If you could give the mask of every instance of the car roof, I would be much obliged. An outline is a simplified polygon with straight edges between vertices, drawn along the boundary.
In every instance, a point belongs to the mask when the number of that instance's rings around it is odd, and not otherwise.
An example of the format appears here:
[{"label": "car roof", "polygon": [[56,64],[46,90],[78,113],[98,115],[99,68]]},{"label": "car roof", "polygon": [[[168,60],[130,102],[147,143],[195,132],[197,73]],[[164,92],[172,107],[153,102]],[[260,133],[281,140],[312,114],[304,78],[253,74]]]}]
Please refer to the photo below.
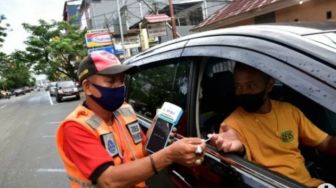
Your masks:
[{"label": "car roof", "polygon": [[[214,30],[193,34],[170,41],[160,44],[149,49],[126,60],[125,63],[134,63],[144,58],[158,54],[166,51],[170,51],[178,48],[182,49],[188,46],[188,41],[201,38],[221,36],[244,36],[257,38],[271,41],[292,47],[314,56],[336,67],[336,48],[333,48],[320,45],[309,39],[305,36],[330,32],[336,32],[336,22],[323,22],[319,23],[307,22],[302,23],[281,23],[269,24],[251,25],[220,29]],[[303,43],[308,43],[313,44],[307,46]],[[209,44],[211,44],[212,40],[208,40]],[[139,64],[143,64],[139,62],[135,64]]]},{"label": "car roof", "polygon": [[[325,23],[313,23],[267,24],[242,26],[215,30],[194,34],[160,44],[128,59],[123,63],[141,66],[146,66],[152,63],[184,57],[217,57],[246,63],[250,65],[272,74],[273,77],[287,84],[290,77],[290,87],[301,92],[306,96],[318,102],[332,111],[336,112],[336,101],[334,100],[336,96],[336,75],[334,74],[336,67],[336,33],[336,22],[327,22]],[[308,37],[318,34],[323,34],[332,32],[332,47]],[[268,63],[273,61],[273,64]]]}]

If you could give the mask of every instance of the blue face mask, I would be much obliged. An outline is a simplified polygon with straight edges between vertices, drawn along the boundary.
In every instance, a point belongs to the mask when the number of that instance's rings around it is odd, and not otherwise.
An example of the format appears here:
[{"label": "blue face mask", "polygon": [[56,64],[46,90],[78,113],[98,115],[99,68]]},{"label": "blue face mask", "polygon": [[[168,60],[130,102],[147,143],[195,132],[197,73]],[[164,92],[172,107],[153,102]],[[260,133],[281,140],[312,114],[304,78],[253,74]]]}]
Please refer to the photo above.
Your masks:
[{"label": "blue face mask", "polygon": [[91,98],[103,108],[108,111],[110,111],[112,112],[116,110],[123,104],[125,96],[125,86],[114,88],[105,87],[101,86],[91,83],[93,85],[100,91],[101,95],[100,99],[96,97],[92,95],[91,94]]}]

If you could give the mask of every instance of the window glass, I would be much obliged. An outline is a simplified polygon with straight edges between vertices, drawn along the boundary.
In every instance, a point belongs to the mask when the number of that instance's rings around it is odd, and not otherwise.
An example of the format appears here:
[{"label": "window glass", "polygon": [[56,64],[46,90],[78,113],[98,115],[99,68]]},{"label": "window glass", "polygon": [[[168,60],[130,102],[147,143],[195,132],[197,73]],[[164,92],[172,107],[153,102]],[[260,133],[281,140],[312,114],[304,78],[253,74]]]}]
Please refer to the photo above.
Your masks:
[{"label": "window glass", "polygon": [[[234,94],[233,70],[235,65],[235,61],[217,58],[210,58],[204,68],[201,84],[201,92],[199,98],[200,103],[199,108],[199,123],[201,135],[204,137],[209,133],[218,132],[220,123],[237,107]],[[300,93],[292,89],[285,83],[275,80],[275,84],[270,95],[272,99],[284,101],[288,102],[296,106],[316,125],[323,130],[332,135],[336,135],[336,113],[331,111]]]},{"label": "window glass", "polygon": [[73,81],[63,81],[65,82],[61,82],[57,83],[58,87],[71,87],[75,86],[75,85]]},{"label": "window glass", "polygon": [[233,111],[235,107],[234,92],[233,75],[234,61],[224,59],[216,58],[210,58],[205,66],[204,71],[202,78],[201,84],[200,105],[199,116],[200,132],[202,137],[206,137],[207,134],[210,133],[218,132],[220,123]]},{"label": "window glass", "polygon": [[160,108],[164,101],[173,103],[185,109],[186,97],[187,97],[189,80],[188,79],[190,67],[190,63],[184,63],[178,62],[171,64],[166,64],[162,63],[156,63],[160,66],[152,67],[148,68],[137,73],[128,78],[127,82],[128,94],[128,101],[133,107],[138,114],[151,119],[155,116],[156,109]]}]

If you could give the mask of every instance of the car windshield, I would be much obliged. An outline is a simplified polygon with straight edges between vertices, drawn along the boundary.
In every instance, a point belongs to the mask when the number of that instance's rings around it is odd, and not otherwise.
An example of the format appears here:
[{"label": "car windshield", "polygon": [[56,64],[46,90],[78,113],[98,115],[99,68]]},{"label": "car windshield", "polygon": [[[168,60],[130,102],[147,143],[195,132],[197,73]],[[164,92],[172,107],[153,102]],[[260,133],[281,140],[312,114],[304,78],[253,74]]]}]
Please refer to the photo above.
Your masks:
[{"label": "car windshield", "polygon": [[56,83],[58,82],[51,82],[50,85],[52,87],[56,87]]},{"label": "car windshield", "polygon": [[66,81],[64,82],[60,82],[58,83],[58,87],[74,87],[75,85],[73,81]]}]

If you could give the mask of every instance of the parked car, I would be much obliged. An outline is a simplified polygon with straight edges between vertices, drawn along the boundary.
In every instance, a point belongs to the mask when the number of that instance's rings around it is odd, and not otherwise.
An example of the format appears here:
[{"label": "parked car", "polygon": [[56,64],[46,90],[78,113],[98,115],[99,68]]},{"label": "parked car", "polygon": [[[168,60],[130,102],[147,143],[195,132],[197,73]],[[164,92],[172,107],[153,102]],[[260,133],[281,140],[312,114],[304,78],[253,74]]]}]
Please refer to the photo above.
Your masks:
[{"label": "parked car", "polygon": [[24,95],[25,95],[25,90],[22,88],[18,88],[14,90],[13,93],[15,96]]},{"label": "parked car", "polygon": [[[323,130],[336,136],[336,23],[305,23],[243,26],[218,30],[195,34],[177,39],[154,47],[125,61],[125,64],[139,65],[140,69],[138,73],[131,75],[127,78],[127,101],[132,104],[138,116],[139,123],[145,129],[149,127],[157,109],[166,101],[176,104],[183,108],[184,113],[178,126],[178,133],[186,137],[195,136],[204,138],[209,133],[218,132],[220,122],[224,120],[237,106],[234,97],[234,89],[232,73],[234,66],[238,62],[254,67],[275,78],[277,82],[271,94],[272,98],[287,101],[299,107],[311,121]],[[169,177],[177,187],[305,187],[299,183],[262,167],[233,154],[223,154],[210,146],[204,162],[200,167],[189,168],[178,165],[172,165],[168,170]],[[333,157],[328,156],[308,148],[300,148],[306,160],[306,165],[311,174],[335,185],[336,161]]]},{"label": "parked car", "polygon": [[21,89],[23,89],[25,93],[30,93],[31,92],[31,88],[27,86],[25,86]]},{"label": "parked car", "polygon": [[78,100],[80,100],[80,94],[78,89],[75,84],[75,82],[71,81],[60,81],[56,83],[56,95],[55,93],[56,100],[57,102],[61,102],[63,99],[64,98],[74,98]]}]

